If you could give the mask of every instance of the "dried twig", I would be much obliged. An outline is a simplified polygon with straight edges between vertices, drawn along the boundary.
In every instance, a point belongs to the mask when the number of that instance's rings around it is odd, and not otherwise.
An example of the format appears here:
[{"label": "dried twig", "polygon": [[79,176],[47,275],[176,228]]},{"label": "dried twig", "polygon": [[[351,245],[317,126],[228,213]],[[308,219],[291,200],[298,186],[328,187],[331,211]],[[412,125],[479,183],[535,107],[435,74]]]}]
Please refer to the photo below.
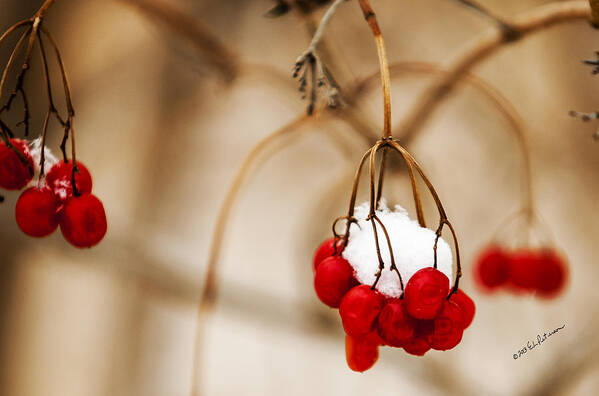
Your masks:
[{"label": "dried twig", "polygon": [[503,32],[507,40],[514,40],[518,37],[518,33],[511,24],[485,7],[480,4],[476,1],[472,0],[454,0],[476,11],[480,14],[491,20],[497,24]]},{"label": "dried twig", "polygon": [[[508,40],[502,32],[494,28],[481,34],[459,51],[457,56],[453,57],[444,68],[448,72],[435,80],[419,97],[398,128],[396,134],[403,139],[410,139],[424,124],[428,120],[445,97],[451,92],[466,73],[501,48],[512,41]],[[518,34],[518,40],[535,33],[560,23],[586,19],[590,16],[590,10],[587,1],[564,1],[543,5],[513,18],[512,25]]]},{"label": "dried twig", "polygon": [[[578,118],[585,122],[588,122],[592,120],[597,119],[599,118],[599,111],[596,111],[591,113],[587,113],[571,110],[569,113],[570,116]],[[592,135],[595,140],[599,140],[599,127]]]},{"label": "dried twig", "polygon": [[309,88],[310,94],[310,100],[307,109],[308,116],[312,114],[315,107],[317,96],[317,89],[320,87],[325,87],[327,92],[328,105],[331,107],[338,107],[341,103],[339,92],[339,86],[319,57],[317,51],[317,47],[323,36],[324,30],[340,5],[348,0],[335,0],[323,16],[319,25],[308,47],[297,59],[294,66],[293,73],[294,79],[299,77],[300,87],[300,92],[305,93]]}]

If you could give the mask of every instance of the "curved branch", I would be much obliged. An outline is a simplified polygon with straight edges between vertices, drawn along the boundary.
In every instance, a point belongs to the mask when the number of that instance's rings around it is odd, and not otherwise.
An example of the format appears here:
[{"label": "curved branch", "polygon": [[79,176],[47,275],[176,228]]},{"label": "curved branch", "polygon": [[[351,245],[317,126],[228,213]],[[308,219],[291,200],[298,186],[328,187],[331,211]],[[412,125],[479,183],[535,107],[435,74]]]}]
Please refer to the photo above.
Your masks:
[{"label": "curved branch", "polygon": [[451,92],[466,73],[508,43],[519,40],[529,35],[560,23],[581,19],[586,19],[591,15],[588,1],[572,1],[556,2],[538,7],[514,18],[510,25],[516,33],[516,37],[508,37],[500,29],[492,28],[481,34],[463,48],[447,65],[447,73],[440,77],[429,86],[421,95],[400,125],[396,136],[400,136],[403,140],[412,138],[423,125],[446,96]]},{"label": "curved branch", "polygon": [[[505,96],[495,87],[483,79],[467,71],[463,77],[465,82],[472,85],[472,87],[489,99],[493,105],[497,108],[510,124],[511,130],[516,138],[522,153],[524,164],[524,173],[523,182],[525,186],[525,193],[523,197],[523,210],[529,213],[534,213],[534,195],[532,185],[532,170],[530,154],[530,144],[527,137],[527,128],[524,121],[517,110]],[[426,75],[437,74],[441,78],[448,73],[437,64],[425,62],[398,62],[390,65],[390,72],[392,78],[402,77],[406,75]],[[373,73],[362,80],[354,89],[358,92],[368,89],[377,82],[378,73]],[[410,143],[410,139],[401,139],[404,144]]]},{"label": "curved branch", "polygon": [[203,287],[200,297],[198,308],[198,327],[195,338],[194,349],[193,382],[192,395],[199,395],[200,384],[199,377],[199,369],[203,321],[201,319],[210,309],[214,301],[216,290],[216,267],[220,254],[225,229],[233,204],[242,185],[253,163],[263,152],[267,148],[281,137],[287,135],[312,119],[307,115],[302,115],[273,133],[262,139],[248,154],[239,168],[235,177],[228,190],[222,205],[219,211],[211,245]]}]

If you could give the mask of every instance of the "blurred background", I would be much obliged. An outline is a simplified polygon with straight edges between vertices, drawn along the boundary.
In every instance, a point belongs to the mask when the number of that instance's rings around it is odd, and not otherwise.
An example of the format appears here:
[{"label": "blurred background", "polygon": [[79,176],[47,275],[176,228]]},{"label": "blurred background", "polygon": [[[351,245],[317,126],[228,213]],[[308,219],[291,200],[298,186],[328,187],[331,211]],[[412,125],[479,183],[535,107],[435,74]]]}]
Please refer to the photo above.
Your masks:
[{"label": "blurred background", "polygon": [[[201,393],[207,395],[398,395],[590,395],[599,392],[599,345],[595,336],[599,318],[598,267],[599,245],[599,145],[591,138],[596,126],[568,117],[568,110],[594,111],[599,103],[599,82],[580,61],[594,57],[599,35],[584,20],[560,25],[504,48],[473,71],[508,97],[529,127],[536,204],[553,235],[555,247],[569,259],[570,281],[562,296],[549,301],[503,293],[483,295],[473,282],[472,262],[503,220],[521,206],[523,157],[507,121],[491,102],[468,84],[459,86],[408,146],[435,185],[460,238],[464,268],[463,287],[477,302],[477,317],[458,348],[417,358],[396,349],[382,348],[379,363],[362,375],[346,367],[343,330],[337,313],[320,303],[313,292],[311,262],[314,249],[328,236],[333,219],[346,213],[354,170],[362,154],[381,132],[382,116],[377,58],[372,36],[355,1],[342,5],[326,31],[327,64],[343,89],[369,76],[375,77],[348,110],[323,113],[298,125],[265,148],[251,166],[231,208],[218,265],[218,295],[212,315],[204,319],[204,346],[200,363]],[[306,106],[291,76],[292,65],[310,41],[310,32],[325,10],[292,11],[276,19],[263,17],[275,1],[129,0],[58,0],[44,22],[57,38],[70,75],[77,115],[78,157],[93,172],[95,193],[104,201],[110,229],[100,246],[77,251],[56,234],[40,241],[23,236],[13,218],[18,193],[8,193],[0,207],[0,396],[171,396],[190,394],[197,304],[218,214],[237,171],[254,144],[304,114]],[[489,27],[489,21],[450,0],[372,0],[387,46],[390,62],[445,62],[473,37]],[[392,79],[393,123],[397,123],[434,76],[404,73]],[[33,133],[38,134],[46,104],[38,57],[26,82],[33,111]],[[396,165],[386,181],[386,198],[414,212],[406,170]],[[42,1],[0,0],[0,29],[35,13]],[[486,0],[481,2],[505,18],[549,2],[540,0]],[[564,330],[516,361],[511,356],[538,335],[565,324]],[[57,154],[62,131],[54,124],[49,144]],[[8,40],[0,50],[3,65],[15,40]],[[425,202],[431,225],[436,219],[432,201]],[[357,129],[349,119],[358,118],[367,131]],[[516,229],[505,234],[513,242]]]}]

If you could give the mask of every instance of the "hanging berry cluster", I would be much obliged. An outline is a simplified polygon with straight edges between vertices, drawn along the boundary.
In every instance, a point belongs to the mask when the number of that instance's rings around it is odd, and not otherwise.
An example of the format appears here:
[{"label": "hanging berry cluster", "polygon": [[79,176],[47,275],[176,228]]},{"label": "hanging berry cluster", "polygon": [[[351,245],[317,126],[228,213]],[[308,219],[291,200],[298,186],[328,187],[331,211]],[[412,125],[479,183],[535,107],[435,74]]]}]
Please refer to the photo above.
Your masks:
[{"label": "hanging berry cluster", "polygon": [[[356,174],[347,215],[337,219],[333,225],[334,237],[324,242],[316,251],[313,262],[315,292],[320,300],[329,307],[338,308],[346,336],[346,355],[348,366],[355,371],[364,371],[372,367],[378,358],[378,346],[402,348],[409,354],[421,356],[431,349],[442,351],[451,349],[460,343],[464,331],[473,320],[475,309],[474,303],[459,287],[461,272],[459,249],[455,233],[435,190],[415,159],[391,137],[384,137],[364,155]],[[405,210],[398,206],[392,212],[381,197],[387,150],[397,150],[407,165],[411,180],[418,222],[409,219]],[[431,193],[439,211],[440,221],[436,232],[426,228],[421,201],[416,182],[415,171],[419,174]],[[355,207],[359,181],[363,165],[370,158],[370,202]],[[452,287],[449,280],[453,278],[453,263],[450,246],[440,237],[444,226],[448,226],[453,235],[457,269]],[[376,154],[383,152],[377,188],[375,193]],[[336,224],[340,221],[346,221],[345,235],[336,234]],[[387,249],[382,249],[379,236],[382,231]],[[404,289],[404,278],[407,282]]]},{"label": "hanging berry cluster", "polygon": [[543,298],[550,299],[559,295],[565,288],[568,275],[568,267],[564,258],[556,251],[550,231],[535,209],[531,183],[530,161],[527,154],[526,158],[527,168],[527,188],[522,209],[507,217],[499,227],[489,244],[481,251],[476,259],[473,269],[476,282],[482,290],[491,293],[502,289],[518,295],[533,295]]},{"label": "hanging berry cluster", "polygon": [[[374,36],[379,59],[383,97],[383,112],[384,118],[382,138],[363,155],[356,172],[347,215],[336,219],[332,227],[334,238],[323,243],[316,252],[313,263],[315,292],[321,301],[332,308],[338,308],[346,335],[346,358],[349,369],[362,372],[372,367],[378,359],[378,347],[384,345],[403,349],[410,354],[421,356],[431,349],[443,351],[451,349],[460,343],[464,331],[473,320],[475,309],[474,303],[459,287],[461,272],[459,248],[455,231],[432,184],[412,155],[392,137],[391,124],[390,77],[384,42],[373,10],[367,0],[360,0],[359,4]],[[391,212],[382,197],[387,155],[389,151],[396,152],[401,156],[408,170],[418,222],[410,220],[405,210],[398,206]],[[435,232],[427,228],[417,183],[416,172],[423,181],[435,202],[439,215],[439,223]],[[370,201],[356,208],[357,192],[363,165],[369,159],[370,187]],[[456,272],[454,277],[451,247],[440,237],[445,226],[451,230],[456,258]],[[342,219],[346,225],[344,235],[337,234],[336,225]],[[380,236],[381,231],[385,238],[387,249],[381,249]],[[377,156],[381,154],[378,179],[377,183]]]},{"label": "hanging berry cluster", "polygon": [[[72,103],[70,86],[64,64],[58,47],[52,35],[43,25],[44,15],[55,0],[46,0],[38,12],[31,18],[16,23],[0,36],[0,44],[13,33],[23,31],[14,48],[4,68],[0,85],[0,188],[7,190],[20,190],[30,185],[20,196],[15,207],[16,222],[24,233],[33,237],[43,237],[52,234],[59,226],[65,239],[74,246],[82,248],[94,246],[102,240],[107,230],[105,210],[100,200],[92,194],[92,178],[86,167],[76,160],[75,135],[73,120],[75,113]],[[44,74],[48,106],[39,137],[31,142],[27,140],[30,134],[30,113],[24,82],[29,69],[33,51],[37,45]],[[55,104],[45,45],[49,43],[54,50],[62,82],[67,112],[66,116],[61,115]],[[12,128],[1,118],[4,113],[10,111],[14,102],[20,96],[22,100],[24,111],[23,120],[16,125],[24,127],[24,139],[16,138]],[[57,162],[46,145],[47,132],[52,118],[65,130],[60,147],[63,159]],[[22,66],[18,73],[15,85],[7,99],[3,99],[8,74],[19,56],[24,58]],[[66,146],[70,138],[71,158],[67,157]]]},{"label": "hanging berry cluster", "polygon": [[502,289],[516,293],[526,293],[545,298],[552,298],[558,295],[565,287],[567,276],[567,267],[563,258],[551,248],[522,248],[515,250],[509,250],[493,243],[482,251],[476,262],[475,269],[475,278],[482,289],[490,292]]}]

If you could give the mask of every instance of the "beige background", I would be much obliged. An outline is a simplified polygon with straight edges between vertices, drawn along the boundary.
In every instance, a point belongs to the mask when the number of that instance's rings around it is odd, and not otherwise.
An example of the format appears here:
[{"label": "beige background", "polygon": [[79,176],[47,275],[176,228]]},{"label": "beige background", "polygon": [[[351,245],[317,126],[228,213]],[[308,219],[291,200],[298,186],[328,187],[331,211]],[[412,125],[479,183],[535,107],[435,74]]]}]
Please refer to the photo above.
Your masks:
[{"label": "beige background", "polygon": [[[513,102],[530,128],[536,203],[571,267],[570,283],[561,297],[550,302],[504,294],[489,297],[476,290],[471,272],[473,259],[505,217],[518,208],[521,195],[521,156],[508,124],[490,102],[470,87],[461,87],[446,101],[410,147],[436,186],[461,239],[465,272],[463,287],[474,297],[479,312],[459,347],[449,352],[432,352],[420,359],[386,347],[375,367],[363,375],[351,372],[345,365],[343,333],[336,313],[321,305],[312,291],[310,261],[315,246],[328,235],[332,220],[343,213],[349,198],[352,172],[366,146],[344,121],[311,121],[264,156],[233,207],[220,264],[220,299],[208,323],[202,363],[203,392],[207,395],[388,395],[407,394],[440,395],[591,395],[599,390],[596,332],[599,296],[596,292],[599,221],[599,145],[590,138],[596,126],[569,118],[567,110],[593,111],[599,103],[599,81],[579,62],[599,50],[598,33],[581,21],[555,27],[502,50],[475,70]],[[10,396],[187,396],[191,381],[196,304],[217,213],[237,169],[253,144],[305,111],[290,75],[291,66],[309,41],[303,21],[293,14],[274,20],[262,18],[271,1],[223,1],[163,0],[213,32],[243,63],[268,65],[290,80],[256,67],[242,66],[240,78],[227,85],[194,44],[124,1],[57,1],[45,22],[59,40],[71,78],[77,114],[78,153],[94,176],[94,191],[104,202],[109,219],[109,233],[99,247],[81,251],[66,244],[59,233],[40,241],[22,236],[12,217],[17,194],[8,194],[0,209],[0,394]],[[443,62],[490,22],[448,0],[373,0],[392,61]],[[344,85],[378,70],[375,47],[356,3],[343,5],[326,32]],[[416,77],[393,82],[393,114],[396,123],[431,78]],[[32,14],[40,4],[33,1],[0,0],[1,29]],[[360,104],[361,113],[378,129],[381,121],[380,92],[376,86]],[[505,17],[516,14],[548,1],[482,1]],[[565,324],[565,330],[515,362],[511,355],[538,334]],[[27,82],[38,126],[45,106],[39,67]],[[403,173],[387,182],[387,198],[409,206],[409,184]],[[56,150],[61,131],[54,127],[51,145]],[[0,53],[7,60],[7,46]]]}]

